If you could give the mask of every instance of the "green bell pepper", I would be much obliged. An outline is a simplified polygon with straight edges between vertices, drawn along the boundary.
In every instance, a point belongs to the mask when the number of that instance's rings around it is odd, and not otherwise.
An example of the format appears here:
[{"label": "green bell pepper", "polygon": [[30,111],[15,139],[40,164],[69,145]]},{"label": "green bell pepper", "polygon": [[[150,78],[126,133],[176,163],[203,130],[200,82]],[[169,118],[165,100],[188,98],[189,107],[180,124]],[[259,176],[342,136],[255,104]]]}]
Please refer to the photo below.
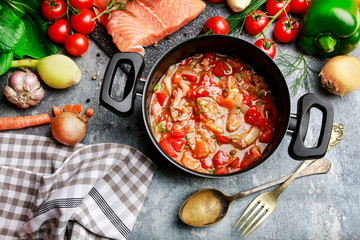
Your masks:
[{"label": "green bell pepper", "polygon": [[299,28],[299,32],[297,40],[298,44],[307,54],[318,55],[325,57],[332,57],[338,55],[344,55],[356,48],[360,40],[360,16],[357,5],[355,0],[312,0],[310,5]]}]

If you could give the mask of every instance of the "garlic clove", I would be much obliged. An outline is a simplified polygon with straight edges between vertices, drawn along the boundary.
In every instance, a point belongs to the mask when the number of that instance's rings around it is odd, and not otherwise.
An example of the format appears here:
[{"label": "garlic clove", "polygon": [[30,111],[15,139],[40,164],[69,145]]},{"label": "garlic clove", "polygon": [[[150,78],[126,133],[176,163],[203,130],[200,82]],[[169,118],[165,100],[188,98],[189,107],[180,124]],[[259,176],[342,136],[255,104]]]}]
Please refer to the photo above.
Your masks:
[{"label": "garlic clove", "polygon": [[32,101],[36,101],[39,102],[44,96],[45,92],[43,88],[42,87],[38,89],[32,93],[31,98]]},{"label": "garlic clove", "polygon": [[9,86],[16,91],[22,90],[23,89],[24,75],[25,73],[20,71],[16,71],[18,72],[13,73],[10,77],[8,81],[8,86]]},{"label": "garlic clove", "polygon": [[12,88],[8,86],[5,86],[4,90],[4,94],[10,102],[14,104],[18,103],[17,95],[16,91]]}]

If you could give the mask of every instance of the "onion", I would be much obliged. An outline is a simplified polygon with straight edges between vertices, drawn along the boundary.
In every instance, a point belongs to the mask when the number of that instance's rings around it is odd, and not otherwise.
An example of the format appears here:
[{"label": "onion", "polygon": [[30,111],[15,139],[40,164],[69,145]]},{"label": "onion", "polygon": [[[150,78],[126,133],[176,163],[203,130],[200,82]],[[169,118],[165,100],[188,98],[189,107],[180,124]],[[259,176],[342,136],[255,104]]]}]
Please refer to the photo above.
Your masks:
[{"label": "onion", "polygon": [[51,129],[53,137],[59,142],[65,145],[71,146],[76,144],[82,140],[85,136],[86,132],[86,125],[88,122],[88,117],[85,115],[80,115],[72,110],[68,112],[62,112],[55,117],[52,121],[51,125]]},{"label": "onion", "polygon": [[334,94],[338,95],[343,96],[352,92],[358,88],[360,84],[360,63],[356,57],[347,55],[342,55],[340,56],[336,56],[330,59],[324,66],[321,71],[319,75],[321,78],[321,83],[324,88],[328,91]]},{"label": "onion", "polygon": [[56,54],[58,55],[51,55],[40,60],[32,59],[19,60],[13,61],[11,67],[35,67],[42,80],[49,86],[53,88],[59,89],[63,89],[71,86],[77,83],[81,80],[81,72],[74,61],[70,58],[64,55]]}]

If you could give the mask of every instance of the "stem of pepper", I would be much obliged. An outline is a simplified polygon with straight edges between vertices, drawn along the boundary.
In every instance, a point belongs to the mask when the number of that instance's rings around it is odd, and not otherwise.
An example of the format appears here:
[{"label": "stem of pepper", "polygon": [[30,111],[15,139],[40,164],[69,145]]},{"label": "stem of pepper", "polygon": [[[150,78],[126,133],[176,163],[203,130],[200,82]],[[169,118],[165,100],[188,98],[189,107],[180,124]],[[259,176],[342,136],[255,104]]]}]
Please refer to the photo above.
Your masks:
[{"label": "stem of pepper", "polygon": [[286,10],[284,9],[290,4],[291,0],[287,0],[286,4],[277,12],[269,22],[259,34],[255,36],[255,39],[259,38],[262,34],[262,33],[266,31],[266,30],[276,19],[281,13],[281,12]]}]

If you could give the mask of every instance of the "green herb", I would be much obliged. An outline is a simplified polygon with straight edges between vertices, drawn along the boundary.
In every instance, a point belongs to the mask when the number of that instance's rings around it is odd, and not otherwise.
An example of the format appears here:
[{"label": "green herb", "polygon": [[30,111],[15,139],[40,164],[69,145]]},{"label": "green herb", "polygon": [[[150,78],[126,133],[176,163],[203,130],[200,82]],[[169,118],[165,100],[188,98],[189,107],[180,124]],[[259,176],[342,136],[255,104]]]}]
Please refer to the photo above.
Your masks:
[{"label": "green herb", "polygon": [[234,33],[238,28],[239,30],[238,34],[240,35],[244,26],[245,18],[253,11],[261,8],[267,1],[268,0],[252,0],[248,6],[242,11],[234,14],[232,15],[227,18],[226,19],[229,24],[229,33]]},{"label": "green herb", "polygon": [[213,139],[217,138],[215,136],[211,136],[212,140]]},{"label": "green herb", "polygon": [[184,147],[189,149],[190,147],[188,145],[184,145],[186,146]]},{"label": "green herb", "polygon": [[291,89],[292,95],[295,95],[299,89],[300,85],[304,85],[303,86],[308,93],[310,91],[309,86],[309,80],[311,76],[312,75],[317,76],[317,74],[315,70],[309,66],[308,62],[307,61],[302,53],[296,54],[298,55],[280,53],[282,54],[278,55],[275,59],[275,62],[279,65],[284,75],[284,77],[288,77],[290,75],[294,73],[296,73],[296,77],[294,81],[292,82],[290,87]]},{"label": "green herb", "polygon": [[241,109],[241,107],[239,106],[237,106],[237,109]]},{"label": "green herb", "polygon": [[155,85],[153,89],[153,91],[157,91],[159,88],[159,83]]},{"label": "green herb", "polygon": [[186,140],[189,139],[188,135],[185,135],[185,138]]}]

